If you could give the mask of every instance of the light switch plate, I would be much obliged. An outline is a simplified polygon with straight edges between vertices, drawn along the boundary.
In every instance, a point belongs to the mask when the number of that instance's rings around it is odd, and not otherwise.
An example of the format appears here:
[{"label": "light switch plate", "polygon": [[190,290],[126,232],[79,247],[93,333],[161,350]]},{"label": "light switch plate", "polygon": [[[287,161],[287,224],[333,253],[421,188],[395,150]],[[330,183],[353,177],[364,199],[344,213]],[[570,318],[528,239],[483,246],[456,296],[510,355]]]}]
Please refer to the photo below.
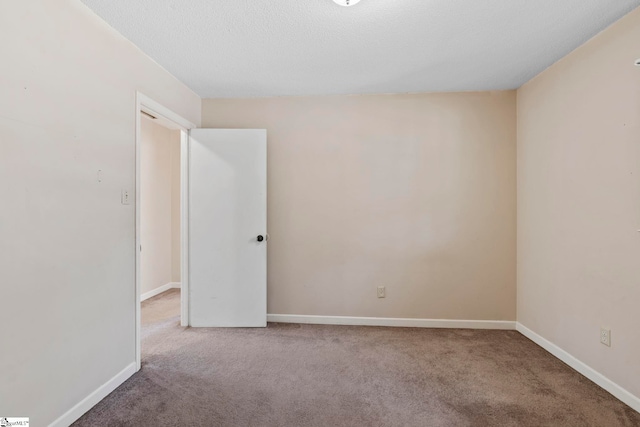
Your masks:
[{"label": "light switch plate", "polygon": [[130,194],[128,190],[122,190],[121,193],[121,201],[122,205],[129,205],[130,203]]},{"label": "light switch plate", "polygon": [[611,347],[611,330],[609,329],[601,328],[600,339],[601,343],[607,346]]}]

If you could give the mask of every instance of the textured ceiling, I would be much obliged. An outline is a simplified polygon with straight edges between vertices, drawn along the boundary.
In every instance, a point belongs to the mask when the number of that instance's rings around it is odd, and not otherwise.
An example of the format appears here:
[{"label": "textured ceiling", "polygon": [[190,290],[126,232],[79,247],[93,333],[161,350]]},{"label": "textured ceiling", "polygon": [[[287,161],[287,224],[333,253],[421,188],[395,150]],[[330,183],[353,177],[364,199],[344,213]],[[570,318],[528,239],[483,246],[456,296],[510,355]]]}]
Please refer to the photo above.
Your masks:
[{"label": "textured ceiling", "polygon": [[331,0],[82,0],[97,14],[202,97],[257,97],[266,96],[487,90],[516,88],[625,14],[640,5],[640,0],[363,0],[353,7],[340,7]]}]

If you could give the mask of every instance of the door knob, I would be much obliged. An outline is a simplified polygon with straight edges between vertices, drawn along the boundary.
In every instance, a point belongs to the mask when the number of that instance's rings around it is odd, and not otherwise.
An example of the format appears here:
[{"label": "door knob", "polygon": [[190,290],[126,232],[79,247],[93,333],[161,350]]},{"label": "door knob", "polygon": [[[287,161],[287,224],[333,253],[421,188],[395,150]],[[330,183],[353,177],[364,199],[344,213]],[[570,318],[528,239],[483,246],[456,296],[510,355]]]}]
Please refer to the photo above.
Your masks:
[{"label": "door knob", "polygon": [[264,238],[262,235],[258,235],[257,237],[257,241],[260,242],[261,242],[265,239]]}]

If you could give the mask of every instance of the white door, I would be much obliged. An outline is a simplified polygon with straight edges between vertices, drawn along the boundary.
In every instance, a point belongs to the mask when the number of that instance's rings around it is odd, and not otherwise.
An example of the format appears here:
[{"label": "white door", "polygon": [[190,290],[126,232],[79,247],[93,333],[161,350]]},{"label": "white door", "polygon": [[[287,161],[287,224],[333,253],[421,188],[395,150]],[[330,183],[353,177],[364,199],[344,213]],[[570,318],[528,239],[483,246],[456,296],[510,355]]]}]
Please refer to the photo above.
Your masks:
[{"label": "white door", "polygon": [[266,231],[266,130],[224,129],[193,129],[190,134],[189,169],[189,307],[190,325],[196,327],[266,327],[266,258],[267,254]]}]

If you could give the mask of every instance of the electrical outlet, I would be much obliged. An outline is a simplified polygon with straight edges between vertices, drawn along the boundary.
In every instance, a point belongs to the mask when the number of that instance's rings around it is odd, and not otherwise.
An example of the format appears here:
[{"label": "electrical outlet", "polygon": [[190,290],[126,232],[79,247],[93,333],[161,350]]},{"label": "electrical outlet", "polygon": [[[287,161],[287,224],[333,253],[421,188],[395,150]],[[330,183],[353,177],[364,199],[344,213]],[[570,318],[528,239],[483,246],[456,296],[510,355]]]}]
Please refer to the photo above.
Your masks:
[{"label": "electrical outlet", "polygon": [[600,335],[600,342],[605,345],[610,347],[611,345],[611,330],[609,329],[601,328]]},{"label": "electrical outlet", "polygon": [[386,296],[386,291],[384,286],[381,286],[377,287],[377,297],[380,298],[385,298]]}]

